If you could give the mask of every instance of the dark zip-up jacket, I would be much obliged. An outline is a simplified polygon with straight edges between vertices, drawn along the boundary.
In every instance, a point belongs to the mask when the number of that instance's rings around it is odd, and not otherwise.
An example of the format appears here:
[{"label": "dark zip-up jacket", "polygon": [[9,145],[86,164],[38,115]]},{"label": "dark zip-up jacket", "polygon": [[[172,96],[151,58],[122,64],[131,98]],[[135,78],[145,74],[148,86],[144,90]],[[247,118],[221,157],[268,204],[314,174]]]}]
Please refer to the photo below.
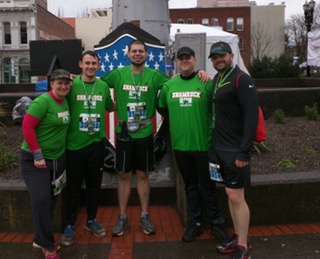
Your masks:
[{"label": "dark zip-up jacket", "polygon": [[[257,90],[253,80],[249,75],[240,70],[238,66],[235,66],[233,70],[224,81],[224,85],[216,91],[214,98],[215,129],[213,129],[212,144],[215,149],[224,151],[237,152],[237,159],[244,161],[250,160],[250,153],[258,122],[258,99]],[[213,87],[217,87],[217,83],[219,79],[219,73],[214,78]],[[228,75],[228,71],[224,74]],[[241,74],[239,78],[237,76]]]}]

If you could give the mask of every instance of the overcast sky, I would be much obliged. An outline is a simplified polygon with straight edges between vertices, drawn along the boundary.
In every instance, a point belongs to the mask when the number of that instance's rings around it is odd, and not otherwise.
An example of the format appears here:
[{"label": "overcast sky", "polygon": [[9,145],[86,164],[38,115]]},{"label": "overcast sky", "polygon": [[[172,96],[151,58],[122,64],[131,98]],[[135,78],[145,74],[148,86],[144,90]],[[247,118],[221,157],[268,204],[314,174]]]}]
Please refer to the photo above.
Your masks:
[{"label": "overcast sky", "polygon": [[[112,3],[112,0],[93,0],[89,1],[83,0],[48,0],[48,10],[54,14],[57,14],[60,6],[62,10],[63,8],[64,17],[77,17],[88,7],[89,9],[94,8],[99,8],[111,7]],[[305,2],[305,0],[256,0],[258,5],[267,5],[272,2],[276,5],[280,4],[283,2],[287,3],[285,10],[285,16],[287,20],[292,14],[304,13],[303,12],[302,6]],[[196,6],[196,0],[169,0],[169,8],[187,8]]]}]

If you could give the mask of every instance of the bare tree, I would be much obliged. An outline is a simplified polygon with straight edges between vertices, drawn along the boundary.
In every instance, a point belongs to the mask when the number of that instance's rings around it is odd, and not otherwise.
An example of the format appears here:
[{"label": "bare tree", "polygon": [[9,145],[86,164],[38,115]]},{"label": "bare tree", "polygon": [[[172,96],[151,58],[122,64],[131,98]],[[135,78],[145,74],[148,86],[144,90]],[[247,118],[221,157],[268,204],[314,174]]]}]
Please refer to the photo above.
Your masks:
[{"label": "bare tree", "polygon": [[259,60],[263,57],[268,53],[269,53],[272,48],[272,44],[275,39],[275,37],[271,35],[270,34],[264,26],[263,27],[260,23],[256,23],[258,24],[252,26],[251,35],[251,55],[253,60]]},{"label": "bare tree", "polygon": [[89,17],[90,15],[89,9],[87,6],[86,8],[82,10],[80,16],[78,17]]},{"label": "bare tree", "polygon": [[287,41],[286,44],[286,49],[290,48],[291,49],[295,49],[295,53],[294,55],[299,57],[300,61],[305,59],[306,51],[306,29],[304,17],[302,14],[293,14],[287,22],[285,28],[285,32]]},{"label": "bare tree", "polygon": [[[302,62],[306,60],[307,42],[307,28],[305,22],[305,18],[303,13],[299,14],[295,14],[290,16],[289,20],[287,20],[285,28],[286,42],[286,53],[291,52],[291,56],[298,56],[300,61]],[[320,29],[320,4],[315,6],[313,24],[311,30]]]}]

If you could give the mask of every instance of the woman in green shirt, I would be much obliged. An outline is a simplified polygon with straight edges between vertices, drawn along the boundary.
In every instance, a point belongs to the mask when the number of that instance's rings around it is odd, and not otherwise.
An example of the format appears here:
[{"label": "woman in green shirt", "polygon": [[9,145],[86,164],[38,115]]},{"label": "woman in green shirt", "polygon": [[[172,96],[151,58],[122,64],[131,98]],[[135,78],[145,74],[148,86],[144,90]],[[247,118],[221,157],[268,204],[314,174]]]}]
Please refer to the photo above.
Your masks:
[{"label": "woman in green shirt", "polygon": [[52,72],[50,84],[52,90],[36,98],[31,104],[23,120],[22,129],[24,138],[20,153],[20,164],[22,175],[30,195],[35,233],[33,247],[42,248],[46,258],[55,259],[59,259],[58,249],[55,245],[51,221],[52,218],[56,195],[61,191],[63,182],[63,174],[65,167],[65,149],[67,132],[70,122],[68,101],[64,98],[69,92],[72,81],[70,73],[62,69],[58,69]]}]

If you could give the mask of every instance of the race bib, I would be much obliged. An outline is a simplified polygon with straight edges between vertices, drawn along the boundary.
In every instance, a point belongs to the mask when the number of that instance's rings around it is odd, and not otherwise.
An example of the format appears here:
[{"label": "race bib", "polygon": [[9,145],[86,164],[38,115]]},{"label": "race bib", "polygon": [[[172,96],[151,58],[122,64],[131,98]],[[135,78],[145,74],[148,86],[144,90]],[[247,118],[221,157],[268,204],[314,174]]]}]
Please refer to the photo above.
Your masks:
[{"label": "race bib", "polygon": [[55,178],[52,182],[53,190],[53,192],[55,196],[59,194],[62,190],[66,183],[66,171],[64,171],[61,176],[56,179]]},{"label": "race bib", "polygon": [[85,131],[89,133],[93,133],[99,131],[101,126],[100,121],[100,114],[91,114],[81,113],[79,117],[79,130],[81,131]]},{"label": "race bib", "polygon": [[209,169],[210,179],[217,182],[224,182],[224,181],[220,172],[220,165],[217,164],[209,163]]},{"label": "race bib", "polygon": [[128,122],[140,121],[146,119],[146,103],[142,102],[140,103],[128,103],[127,106]]}]

